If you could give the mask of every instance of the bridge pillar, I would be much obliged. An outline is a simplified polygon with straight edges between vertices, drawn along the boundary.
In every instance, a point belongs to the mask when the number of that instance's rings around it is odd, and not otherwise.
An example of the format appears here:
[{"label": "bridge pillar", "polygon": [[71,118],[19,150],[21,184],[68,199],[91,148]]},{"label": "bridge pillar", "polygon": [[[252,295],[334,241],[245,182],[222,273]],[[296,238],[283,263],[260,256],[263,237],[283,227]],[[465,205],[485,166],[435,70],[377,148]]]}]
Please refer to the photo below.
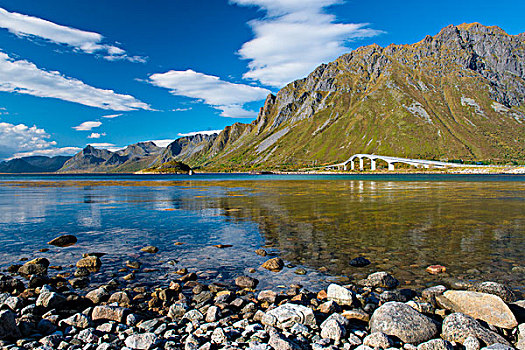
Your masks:
[{"label": "bridge pillar", "polygon": [[348,165],[346,164],[345,163],[343,167],[344,171],[347,171],[348,169]]},{"label": "bridge pillar", "polygon": [[388,163],[388,170],[391,171],[395,170],[395,168],[394,163]]},{"label": "bridge pillar", "polygon": [[371,170],[374,171],[376,170],[376,161],[375,159],[371,159]]},{"label": "bridge pillar", "polygon": [[351,170],[355,170],[355,163],[353,159],[350,163],[351,165]]},{"label": "bridge pillar", "polygon": [[364,169],[364,160],[363,158],[359,158],[360,162],[360,170],[363,171]]}]

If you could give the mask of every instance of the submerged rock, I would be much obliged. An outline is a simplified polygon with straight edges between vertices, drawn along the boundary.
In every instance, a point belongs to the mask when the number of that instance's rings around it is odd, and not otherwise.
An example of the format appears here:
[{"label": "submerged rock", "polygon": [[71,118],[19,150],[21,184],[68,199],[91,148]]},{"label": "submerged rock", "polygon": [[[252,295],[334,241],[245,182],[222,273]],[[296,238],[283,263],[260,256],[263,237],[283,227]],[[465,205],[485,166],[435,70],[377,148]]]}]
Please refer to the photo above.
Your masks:
[{"label": "submerged rock", "polygon": [[75,236],[71,235],[63,235],[61,236],[56,238],[48,242],[49,245],[51,245],[59,247],[66,247],[71,246],[77,243],[77,239]]},{"label": "submerged rock", "polygon": [[277,272],[281,271],[284,266],[284,264],[283,260],[277,257],[268,260],[264,263],[263,263],[262,267],[273,272]]},{"label": "submerged rock", "polygon": [[147,246],[142,248],[141,247],[141,251],[148,253],[153,254],[157,253],[159,250],[159,248],[155,246]]},{"label": "submerged rock", "polygon": [[395,278],[386,272],[378,272],[370,274],[366,279],[360,281],[359,283],[364,286],[375,288],[382,288],[393,289],[399,285],[399,281]]},{"label": "submerged rock", "polygon": [[235,284],[240,288],[244,289],[246,288],[251,289],[255,289],[259,282],[257,279],[247,276],[240,276],[235,279]]},{"label": "submerged rock", "polygon": [[371,264],[370,260],[367,259],[363,257],[357,257],[351,260],[350,260],[349,264],[354,267],[363,267],[367,266]]}]

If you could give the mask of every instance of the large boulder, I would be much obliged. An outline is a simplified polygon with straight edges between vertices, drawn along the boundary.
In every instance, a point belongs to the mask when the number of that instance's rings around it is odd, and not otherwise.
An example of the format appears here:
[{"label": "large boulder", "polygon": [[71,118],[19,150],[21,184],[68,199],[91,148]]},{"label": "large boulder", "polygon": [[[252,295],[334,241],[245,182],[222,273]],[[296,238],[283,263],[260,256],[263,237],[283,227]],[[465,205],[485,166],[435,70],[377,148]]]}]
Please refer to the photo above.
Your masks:
[{"label": "large boulder", "polygon": [[404,342],[416,345],[429,340],[439,334],[438,326],[433,320],[417,311],[411,307],[403,303],[397,302],[387,302],[374,312],[370,321],[370,326],[371,332],[382,332],[388,335],[395,336]]},{"label": "large boulder", "polygon": [[40,293],[36,301],[36,306],[40,306],[46,308],[53,309],[61,306],[68,300],[64,296],[56,292],[49,286],[45,285],[41,289]]},{"label": "large boulder", "polygon": [[315,316],[312,309],[305,306],[288,303],[266,312],[262,318],[261,322],[265,325],[277,327],[283,329],[292,327],[294,323],[299,323],[308,326],[312,326],[316,324]]},{"label": "large boulder", "polygon": [[442,327],[442,335],[443,339],[453,342],[457,342],[463,344],[466,339],[470,336],[474,337],[483,341],[486,345],[490,345],[498,343],[507,344],[509,343],[502,337],[496,333],[483,327],[479,322],[470,316],[460,313],[453,313],[444,319]]},{"label": "large boulder", "polygon": [[240,288],[244,289],[246,288],[251,289],[255,289],[259,282],[257,279],[247,276],[240,276],[235,279],[235,284]]},{"label": "large boulder", "polygon": [[510,329],[515,328],[518,324],[514,315],[508,307],[498,295],[469,291],[448,290],[442,295],[450,304],[445,303],[445,305],[452,309],[455,312],[460,312],[471,316],[476,319],[482,320],[492,325],[502,328]]},{"label": "large boulder", "polygon": [[323,338],[330,339],[334,340],[337,345],[340,341],[346,334],[346,326],[348,326],[349,322],[345,317],[339,314],[334,313],[323,322],[320,327],[321,329],[321,337]]}]

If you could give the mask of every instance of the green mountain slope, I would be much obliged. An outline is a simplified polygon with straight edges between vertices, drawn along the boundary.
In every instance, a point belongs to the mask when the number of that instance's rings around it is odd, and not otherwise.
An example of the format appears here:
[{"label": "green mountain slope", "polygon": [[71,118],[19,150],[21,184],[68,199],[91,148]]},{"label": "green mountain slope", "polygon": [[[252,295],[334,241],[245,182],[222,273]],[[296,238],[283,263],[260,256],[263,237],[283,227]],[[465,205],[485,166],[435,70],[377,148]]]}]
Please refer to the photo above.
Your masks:
[{"label": "green mountain slope", "polygon": [[200,143],[199,148],[183,159],[176,154],[166,154],[162,161],[183,160],[193,167],[198,166],[213,170],[260,168],[291,168],[340,162],[357,153],[371,153],[412,158],[481,160],[496,162],[523,161],[525,154],[525,34],[509,35],[497,27],[488,27],[478,24],[465,24],[458,26],[448,26],[438,34],[411,45],[391,45],[385,48],[374,45],[360,48],[318,68],[307,77],[287,85],[276,96],[270,95],[256,120],[250,124],[237,124],[226,129],[210,142]]}]

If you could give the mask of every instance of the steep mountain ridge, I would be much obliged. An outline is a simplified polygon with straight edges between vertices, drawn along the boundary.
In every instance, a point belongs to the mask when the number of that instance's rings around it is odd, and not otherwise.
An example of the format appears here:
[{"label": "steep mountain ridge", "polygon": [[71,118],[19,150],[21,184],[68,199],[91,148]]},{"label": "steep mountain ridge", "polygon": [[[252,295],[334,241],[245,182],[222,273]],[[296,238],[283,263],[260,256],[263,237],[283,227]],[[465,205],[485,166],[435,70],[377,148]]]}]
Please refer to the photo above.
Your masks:
[{"label": "steep mountain ridge", "polygon": [[444,27],[437,35],[425,37],[422,41],[409,45],[391,45],[385,48],[375,45],[362,47],[340,57],[333,62],[319,66],[307,77],[288,84],[275,95],[269,95],[256,120],[252,123],[236,127],[243,130],[232,135],[226,128],[216,139],[228,139],[210,153],[211,145],[204,145],[185,160],[194,166],[203,166],[214,169],[273,167],[294,167],[343,161],[353,154],[361,152],[429,159],[451,159],[490,160],[498,163],[525,159],[525,35],[508,35],[500,27],[487,27],[477,23]]}]

